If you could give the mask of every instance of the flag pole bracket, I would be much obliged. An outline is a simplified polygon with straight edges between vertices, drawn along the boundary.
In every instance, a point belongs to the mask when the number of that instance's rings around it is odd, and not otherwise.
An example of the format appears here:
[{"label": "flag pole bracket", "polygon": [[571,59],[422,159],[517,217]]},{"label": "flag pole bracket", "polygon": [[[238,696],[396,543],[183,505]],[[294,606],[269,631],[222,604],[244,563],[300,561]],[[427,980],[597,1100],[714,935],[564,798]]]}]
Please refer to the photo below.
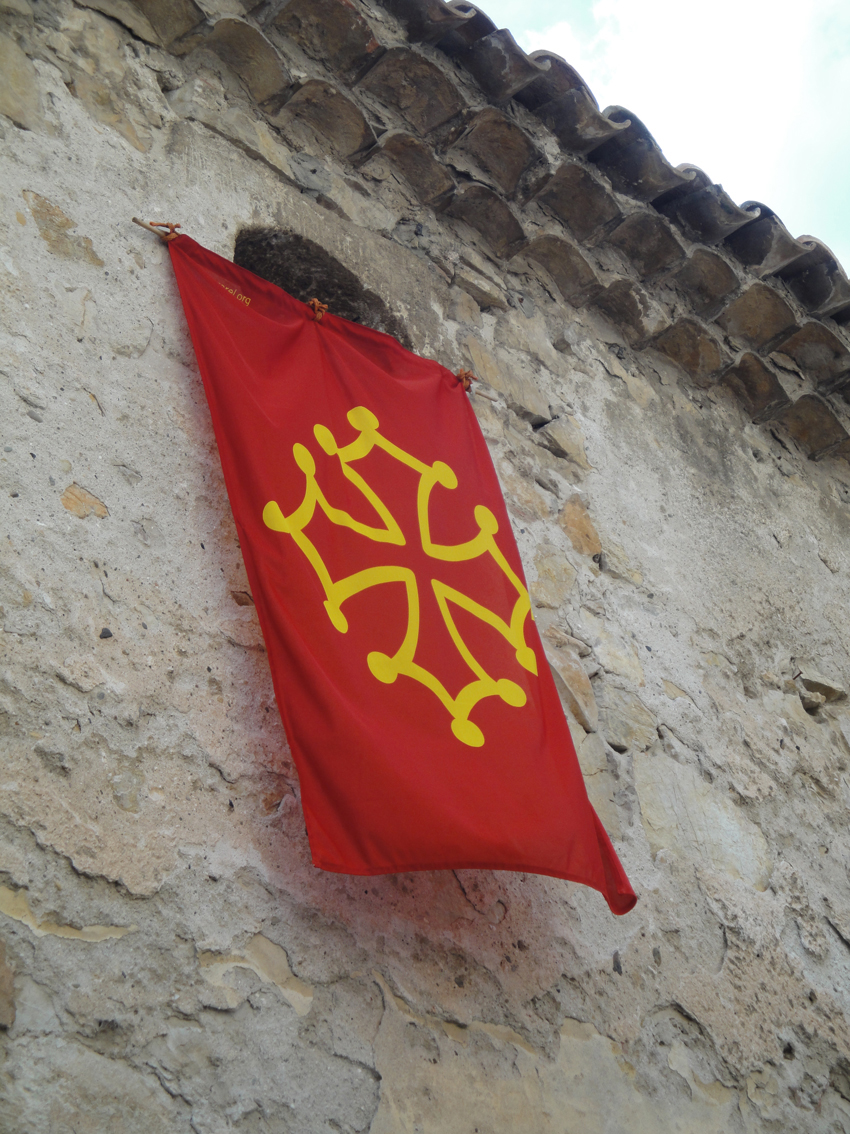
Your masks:
[{"label": "flag pole bracket", "polygon": [[[176,238],[179,234],[176,230],[182,227],[181,225],[168,222],[146,222],[136,217],[132,217],[132,222],[152,233],[157,236],[163,243],[167,243]],[[164,229],[168,231],[159,231]]]}]

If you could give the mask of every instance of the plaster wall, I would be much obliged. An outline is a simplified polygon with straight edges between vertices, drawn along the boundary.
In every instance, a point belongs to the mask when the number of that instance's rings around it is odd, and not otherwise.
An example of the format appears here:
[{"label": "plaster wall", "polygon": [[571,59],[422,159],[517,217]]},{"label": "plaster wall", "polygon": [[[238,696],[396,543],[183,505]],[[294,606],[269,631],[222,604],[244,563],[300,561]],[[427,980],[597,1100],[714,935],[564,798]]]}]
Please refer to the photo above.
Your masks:
[{"label": "plaster wall", "polygon": [[[318,135],[270,129],[224,62],[203,49],[181,58],[143,42],[115,18],[63,1],[6,0],[0,156],[0,615],[0,1129],[11,1134],[179,1134],[619,1132],[850,1131],[850,892],[848,876],[850,469],[844,460],[809,461],[785,433],[752,424],[728,387],[699,388],[662,352],[634,350],[619,328],[592,308],[566,305],[543,273],[492,257],[461,222],[440,221],[380,159],[358,169],[335,158]],[[357,880],[311,868],[295,776],[277,712],[194,358],[165,248],[130,222],[131,216],[178,221],[198,241],[229,258],[238,231],[259,226],[306,235],[349,268],[402,320],[415,350],[481,379],[473,401],[496,464],[591,796],[640,897],[634,912],[615,920],[597,893],[544,877],[464,870]]]}]

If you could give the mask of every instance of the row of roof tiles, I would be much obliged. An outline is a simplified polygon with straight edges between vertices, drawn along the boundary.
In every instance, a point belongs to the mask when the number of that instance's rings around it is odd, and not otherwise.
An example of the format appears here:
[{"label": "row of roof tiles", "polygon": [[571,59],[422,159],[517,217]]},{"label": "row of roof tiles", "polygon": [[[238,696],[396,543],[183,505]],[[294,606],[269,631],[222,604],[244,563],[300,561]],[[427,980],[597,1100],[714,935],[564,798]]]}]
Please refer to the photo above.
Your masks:
[{"label": "row of roof tiles", "polygon": [[[397,24],[380,16],[369,21],[349,0],[290,0],[257,8],[262,24],[248,17],[209,19],[192,0],[133,0],[140,17],[134,32],[180,56],[205,46],[235,70],[270,124],[283,127],[294,118],[310,126],[336,156],[360,166],[379,154],[396,166],[422,204],[472,227],[500,260],[520,256],[544,271],[566,301],[575,306],[592,305],[618,324],[631,346],[661,350],[704,387],[722,379],[733,387],[756,422],[779,417],[811,456],[850,455],[850,437],[827,400],[842,391],[850,402],[850,343],[839,325],[850,321],[850,282],[828,247],[811,237],[794,238],[769,207],[751,201],[738,206],[696,166],[671,166],[644,124],[621,106],[600,110],[589,88],[569,63],[549,52],[524,53],[507,30],[498,29],[481,10],[460,0],[380,0]],[[784,364],[809,378],[815,390],[795,401]],[[321,77],[306,77],[291,46],[318,65]],[[613,249],[624,258],[614,272],[597,253]]]}]

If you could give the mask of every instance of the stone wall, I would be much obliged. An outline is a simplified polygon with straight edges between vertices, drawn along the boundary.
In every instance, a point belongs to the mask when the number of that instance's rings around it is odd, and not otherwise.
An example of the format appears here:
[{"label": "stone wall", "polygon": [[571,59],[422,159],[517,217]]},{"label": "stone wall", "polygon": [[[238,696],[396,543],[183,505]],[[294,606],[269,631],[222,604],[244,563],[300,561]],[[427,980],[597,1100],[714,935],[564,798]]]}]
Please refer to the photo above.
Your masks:
[{"label": "stone wall", "polygon": [[[0,148],[2,668],[0,672],[0,1128],[12,1134],[214,1134],[611,1132],[850,1131],[850,892],[847,875],[850,468],[842,387],[848,368],[846,277],[816,242],[794,243],[769,210],[739,209],[704,177],[670,169],[635,116],[599,110],[568,66],[523,56],[474,9],[432,2],[243,4],[0,0]],[[225,257],[248,231],[310,240],[363,287],[364,318],[402,329],[415,351],[476,372],[473,401],[499,473],[590,794],[640,897],[634,912],[615,920],[595,892],[541,876],[465,871],[358,879],[311,868],[295,775],[282,731],[197,370],[165,248],[129,220],[170,220]]]}]

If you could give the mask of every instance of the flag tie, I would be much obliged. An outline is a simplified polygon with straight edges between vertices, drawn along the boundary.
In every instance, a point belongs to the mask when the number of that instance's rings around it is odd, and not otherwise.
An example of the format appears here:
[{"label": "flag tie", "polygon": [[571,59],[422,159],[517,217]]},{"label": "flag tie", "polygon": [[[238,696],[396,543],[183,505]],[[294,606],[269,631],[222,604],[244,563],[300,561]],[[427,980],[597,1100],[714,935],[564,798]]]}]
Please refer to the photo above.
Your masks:
[{"label": "flag tie", "polygon": [[465,392],[470,392],[472,382],[475,378],[474,374],[470,371],[465,369],[460,369],[456,375]]},{"label": "flag tie", "polygon": [[314,319],[317,323],[321,322],[323,315],[328,309],[328,305],[321,303],[317,298],[313,298],[308,301],[308,305],[314,313]]}]

